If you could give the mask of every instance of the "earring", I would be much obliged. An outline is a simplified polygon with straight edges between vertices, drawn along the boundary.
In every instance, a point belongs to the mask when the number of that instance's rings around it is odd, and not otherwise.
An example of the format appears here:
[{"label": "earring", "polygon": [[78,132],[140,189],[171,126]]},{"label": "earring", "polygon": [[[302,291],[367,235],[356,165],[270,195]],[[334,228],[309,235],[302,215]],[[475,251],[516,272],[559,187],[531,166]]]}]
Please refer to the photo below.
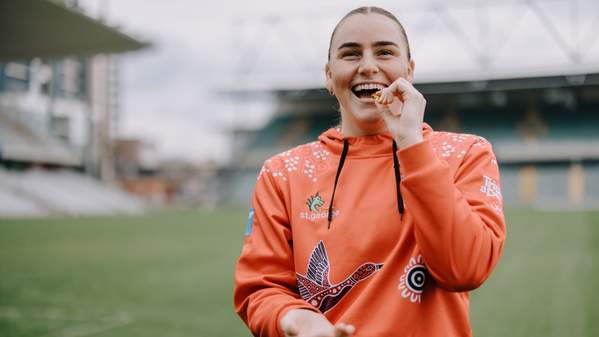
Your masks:
[{"label": "earring", "polygon": [[334,96],[334,94],[333,90],[329,90],[329,94],[332,96]]}]

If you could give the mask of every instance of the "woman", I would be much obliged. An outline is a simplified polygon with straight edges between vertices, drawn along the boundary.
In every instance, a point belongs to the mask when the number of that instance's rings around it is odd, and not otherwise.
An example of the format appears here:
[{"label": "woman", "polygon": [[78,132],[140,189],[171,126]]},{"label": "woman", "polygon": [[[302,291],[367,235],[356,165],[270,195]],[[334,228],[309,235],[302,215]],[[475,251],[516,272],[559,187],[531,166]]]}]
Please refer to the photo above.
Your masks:
[{"label": "woman", "polygon": [[350,12],[340,21],[332,34],[326,71],[326,86],[339,102],[342,124],[323,133],[316,142],[303,145],[273,157],[266,161],[258,177],[244,245],[236,270],[234,299],[237,312],[256,336],[472,336],[468,315],[468,292],[484,283],[499,259],[506,238],[497,164],[489,142],[476,136],[433,131],[423,120],[426,101],[412,85],[415,66],[404,29],[392,14],[378,7],[362,7]]}]

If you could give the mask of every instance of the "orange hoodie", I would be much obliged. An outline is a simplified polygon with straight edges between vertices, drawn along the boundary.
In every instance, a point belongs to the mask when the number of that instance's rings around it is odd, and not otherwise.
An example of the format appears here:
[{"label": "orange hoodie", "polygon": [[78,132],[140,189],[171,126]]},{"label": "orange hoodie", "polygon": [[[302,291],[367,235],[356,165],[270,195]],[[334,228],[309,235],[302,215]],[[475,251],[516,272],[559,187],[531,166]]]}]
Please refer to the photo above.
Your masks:
[{"label": "orange hoodie", "polygon": [[290,309],[301,308],[322,312],[331,323],[342,322],[355,325],[355,337],[421,336],[472,336],[468,315],[469,300],[468,291],[479,287],[490,274],[500,257],[505,239],[505,229],[497,163],[490,144],[479,136],[434,131],[425,123],[423,130],[425,141],[397,151],[390,134],[345,138],[338,129],[329,129],[315,142],[302,145],[268,159],[258,175],[243,248],[236,268],[234,297],[235,309],[255,336],[284,336],[279,325],[280,318]]}]

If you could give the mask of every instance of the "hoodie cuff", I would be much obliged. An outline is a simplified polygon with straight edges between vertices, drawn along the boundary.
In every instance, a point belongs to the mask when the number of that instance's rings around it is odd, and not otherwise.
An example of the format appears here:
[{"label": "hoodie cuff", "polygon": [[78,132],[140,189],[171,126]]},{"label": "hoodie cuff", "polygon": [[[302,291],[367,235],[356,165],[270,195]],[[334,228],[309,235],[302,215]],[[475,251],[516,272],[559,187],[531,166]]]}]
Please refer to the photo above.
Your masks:
[{"label": "hoodie cuff", "polygon": [[438,162],[438,159],[430,141],[428,139],[400,150],[398,156],[402,173],[407,174],[411,172],[417,171],[427,166]]},{"label": "hoodie cuff", "polygon": [[279,312],[277,316],[276,323],[278,335],[280,337],[285,337],[285,335],[282,329],[280,324],[281,320],[285,314],[289,311],[293,309],[303,309],[312,311],[317,313],[321,313],[316,308],[310,305],[304,301],[302,300],[298,300],[286,306],[281,310]]}]

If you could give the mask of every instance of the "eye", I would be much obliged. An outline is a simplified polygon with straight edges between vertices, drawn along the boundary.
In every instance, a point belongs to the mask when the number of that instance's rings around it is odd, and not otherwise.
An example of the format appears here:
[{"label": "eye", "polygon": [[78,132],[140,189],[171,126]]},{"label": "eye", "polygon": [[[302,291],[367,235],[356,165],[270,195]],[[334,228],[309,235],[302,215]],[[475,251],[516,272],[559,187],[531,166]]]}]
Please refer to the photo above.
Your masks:
[{"label": "eye", "polygon": [[341,58],[346,59],[354,59],[359,57],[360,55],[360,53],[358,51],[354,50],[349,50],[341,53]]},{"label": "eye", "polygon": [[387,49],[383,49],[378,52],[378,55],[383,56],[393,56],[394,54],[395,53],[391,50]]}]

